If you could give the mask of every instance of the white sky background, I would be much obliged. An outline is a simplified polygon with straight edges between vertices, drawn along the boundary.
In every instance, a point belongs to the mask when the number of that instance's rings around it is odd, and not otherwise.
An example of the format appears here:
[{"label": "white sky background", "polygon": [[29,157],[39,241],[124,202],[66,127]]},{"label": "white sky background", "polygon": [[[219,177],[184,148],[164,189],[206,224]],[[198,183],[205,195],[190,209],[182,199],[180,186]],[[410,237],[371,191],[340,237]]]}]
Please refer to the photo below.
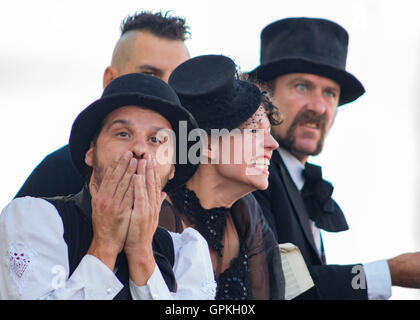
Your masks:
[{"label": "white sky background", "polygon": [[[334,20],[346,28],[350,35],[347,69],[363,83],[368,92],[357,101],[340,108],[323,153],[310,161],[323,166],[324,177],[333,182],[335,198],[346,214],[350,230],[340,234],[323,234],[329,263],[340,264],[363,262],[392,257],[404,252],[420,250],[419,223],[419,144],[420,96],[419,92],[420,26],[418,1],[403,0],[397,1],[372,0],[332,1],[323,0],[277,1],[155,1],[7,1],[0,2],[0,109],[1,113],[0,208],[4,207],[14,196],[36,165],[47,155],[67,143],[72,123],[79,112],[101,95],[103,71],[110,62],[112,50],[119,36],[119,27],[123,17],[143,9],[168,11],[173,10],[173,15],[185,16],[193,37],[186,42],[192,56],[212,53],[228,55],[246,72],[259,65],[259,35],[264,26],[278,19],[294,16],[320,17]],[[393,299],[420,299],[420,291],[393,287]]]}]

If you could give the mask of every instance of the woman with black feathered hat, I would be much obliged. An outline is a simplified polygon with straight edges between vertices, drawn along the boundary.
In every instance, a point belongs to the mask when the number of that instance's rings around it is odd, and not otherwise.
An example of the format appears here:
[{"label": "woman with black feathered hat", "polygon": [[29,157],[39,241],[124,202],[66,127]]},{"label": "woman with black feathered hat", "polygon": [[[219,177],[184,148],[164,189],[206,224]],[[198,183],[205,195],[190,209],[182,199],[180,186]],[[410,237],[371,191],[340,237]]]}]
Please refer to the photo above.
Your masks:
[{"label": "woman with black feathered hat", "polygon": [[[278,247],[273,235],[264,221],[259,205],[250,193],[255,190],[268,188],[268,165],[272,153],[278,146],[270,132],[270,121],[279,121],[279,115],[273,105],[267,100],[256,86],[249,82],[238,80],[235,63],[229,58],[221,55],[206,55],[191,59],[178,66],[170,76],[169,83],[178,95],[183,106],[191,112],[196,119],[199,127],[206,133],[201,154],[201,162],[195,174],[185,185],[168,193],[170,202],[165,202],[160,214],[160,225],[170,230],[179,232],[188,227],[196,228],[207,240],[217,283],[216,300],[265,299],[284,299],[284,279]],[[222,141],[231,141],[227,147]],[[215,136],[215,131],[220,134]]]}]

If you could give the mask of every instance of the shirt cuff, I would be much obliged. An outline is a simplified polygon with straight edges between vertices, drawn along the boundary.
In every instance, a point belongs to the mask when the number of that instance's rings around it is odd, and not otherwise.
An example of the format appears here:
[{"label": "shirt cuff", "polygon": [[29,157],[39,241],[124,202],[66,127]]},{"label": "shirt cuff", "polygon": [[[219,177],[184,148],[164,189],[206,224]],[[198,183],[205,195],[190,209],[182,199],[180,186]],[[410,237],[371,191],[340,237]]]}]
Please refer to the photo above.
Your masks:
[{"label": "shirt cuff", "polygon": [[145,286],[138,286],[130,279],[129,283],[130,285],[130,289],[133,300],[172,300],[173,298],[166,284],[160,271],[158,266],[155,264],[154,270],[151,276],[147,282]]},{"label": "shirt cuff", "polygon": [[85,299],[92,300],[112,300],[119,292],[123,288],[123,284],[118,279],[114,273],[99,259],[92,255],[85,255],[78,266],[70,277],[69,282],[82,284],[85,297]]},{"label": "shirt cuff", "polygon": [[368,299],[371,300],[385,300],[390,298],[392,294],[392,284],[391,277],[388,264],[386,260],[381,260],[372,262],[363,264],[363,266],[365,273],[367,285]]}]

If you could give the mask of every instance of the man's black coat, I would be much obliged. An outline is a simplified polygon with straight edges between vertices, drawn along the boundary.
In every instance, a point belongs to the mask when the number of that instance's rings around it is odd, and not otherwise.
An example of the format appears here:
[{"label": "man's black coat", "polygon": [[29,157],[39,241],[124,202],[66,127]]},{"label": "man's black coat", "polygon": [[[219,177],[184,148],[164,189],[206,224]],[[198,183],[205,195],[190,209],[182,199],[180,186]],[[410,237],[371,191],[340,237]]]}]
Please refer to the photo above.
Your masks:
[{"label": "man's black coat", "polygon": [[[305,205],[299,191],[293,181],[277,149],[271,158],[269,182],[269,186],[267,190],[253,192],[259,202],[263,210],[264,214],[275,234],[279,243],[284,243],[289,242],[298,246],[304,258],[315,284],[314,288],[303,294],[297,298],[304,299],[367,299],[367,289],[360,289],[360,283],[354,280],[355,276],[360,276],[361,268],[356,265],[326,265],[325,260],[319,254],[315,244],[309,221],[308,209]],[[359,289],[353,289],[352,282],[354,286]]]},{"label": "man's black coat", "polygon": [[42,161],[33,171],[19,191],[14,198],[29,196],[36,197],[47,197],[64,196],[77,193],[84,187],[84,181],[73,165],[68,145],[66,145],[45,157]]}]

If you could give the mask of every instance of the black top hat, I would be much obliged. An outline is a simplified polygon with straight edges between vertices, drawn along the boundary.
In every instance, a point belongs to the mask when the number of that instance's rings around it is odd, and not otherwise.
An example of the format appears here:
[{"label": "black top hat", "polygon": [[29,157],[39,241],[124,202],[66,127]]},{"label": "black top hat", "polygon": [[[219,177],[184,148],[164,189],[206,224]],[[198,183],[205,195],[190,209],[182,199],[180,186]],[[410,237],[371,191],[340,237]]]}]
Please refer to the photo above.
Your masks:
[{"label": "black top hat", "polygon": [[208,134],[213,129],[226,129],[230,130],[238,126],[252,116],[260,106],[262,94],[258,88],[253,84],[247,81],[242,81],[237,79],[236,65],[230,58],[220,55],[203,55],[187,60],[176,68],[172,73],[168,81],[178,95],[183,106],[191,112],[197,121],[200,128],[204,129]]},{"label": "black top hat", "polygon": [[[198,127],[194,118],[186,109],[182,107],[178,98],[174,91],[163,81],[155,77],[138,73],[132,73],[117,78],[108,84],[103,93],[101,98],[90,105],[79,114],[73,124],[71,132],[69,145],[72,160],[76,168],[83,178],[87,176],[89,169],[84,160],[85,155],[88,150],[96,132],[100,129],[102,121],[114,110],[124,106],[140,106],[154,111],[160,114],[167,119],[176,135],[175,149],[176,153],[175,173],[174,178],[169,181],[164,189],[167,192],[175,189],[183,184],[191,178],[198,167],[198,164],[196,165],[179,161],[180,154],[179,149],[178,137],[180,121],[186,121],[188,132]],[[187,148],[191,147],[191,143],[187,141]]]},{"label": "black top hat", "polygon": [[345,71],[349,36],[345,29],[333,22],[325,19],[305,18],[289,18],[274,22],[264,28],[261,33],[261,49],[260,66],[249,73],[250,76],[263,81],[268,81],[278,76],[290,73],[311,73],[329,78],[337,82],[341,88],[339,105],[345,104],[355,100],[365,92],[363,85],[351,74]]}]

